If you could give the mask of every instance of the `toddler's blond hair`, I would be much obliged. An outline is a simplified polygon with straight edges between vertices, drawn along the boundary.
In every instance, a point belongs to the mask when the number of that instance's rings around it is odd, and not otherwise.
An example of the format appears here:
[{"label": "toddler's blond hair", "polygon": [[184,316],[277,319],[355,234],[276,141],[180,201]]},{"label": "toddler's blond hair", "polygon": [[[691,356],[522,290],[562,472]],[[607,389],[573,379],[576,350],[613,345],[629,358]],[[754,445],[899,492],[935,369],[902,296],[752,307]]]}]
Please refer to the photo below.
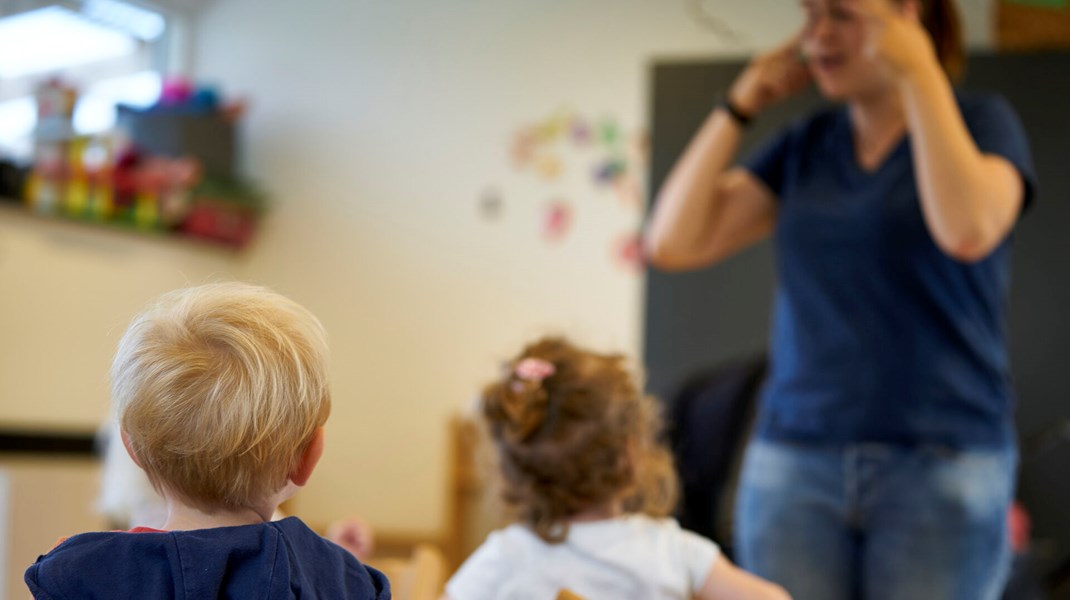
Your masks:
[{"label": "toddler's blond hair", "polygon": [[320,322],[302,306],[266,288],[240,283],[216,283],[174,291],[165,295],[133,320],[121,341],[111,369],[112,393],[122,429],[136,458],[156,488],[174,493],[192,506],[205,511],[244,508],[262,502],[284,486],[318,427],[326,423],[330,410],[326,335]]}]

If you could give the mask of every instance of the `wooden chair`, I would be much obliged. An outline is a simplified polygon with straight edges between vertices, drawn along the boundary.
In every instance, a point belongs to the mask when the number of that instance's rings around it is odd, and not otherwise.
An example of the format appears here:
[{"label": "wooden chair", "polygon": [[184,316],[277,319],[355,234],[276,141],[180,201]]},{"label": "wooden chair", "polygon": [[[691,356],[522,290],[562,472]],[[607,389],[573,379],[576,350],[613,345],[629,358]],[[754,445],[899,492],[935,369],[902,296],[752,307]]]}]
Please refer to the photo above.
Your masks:
[{"label": "wooden chair", "polygon": [[446,560],[442,552],[437,546],[427,543],[420,543],[415,545],[410,556],[406,558],[393,558],[369,559],[368,564],[384,573],[391,582],[392,596],[395,600],[438,600],[443,591],[447,575]]},{"label": "wooden chair", "polygon": [[482,543],[490,532],[509,523],[507,511],[501,497],[500,483],[494,450],[483,426],[470,415],[457,415],[450,422],[450,486],[447,498],[448,525],[441,542],[451,569],[455,570]]}]

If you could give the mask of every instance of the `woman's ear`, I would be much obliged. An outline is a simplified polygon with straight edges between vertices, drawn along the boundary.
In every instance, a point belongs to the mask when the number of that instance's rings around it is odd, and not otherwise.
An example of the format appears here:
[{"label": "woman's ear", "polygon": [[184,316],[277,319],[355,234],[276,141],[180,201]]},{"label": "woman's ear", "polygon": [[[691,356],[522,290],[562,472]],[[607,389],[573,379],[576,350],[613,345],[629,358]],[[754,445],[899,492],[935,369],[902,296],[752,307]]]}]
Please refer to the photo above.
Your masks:
[{"label": "woman's ear", "polygon": [[325,429],[321,426],[316,429],[311,440],[307,445],[300,458],[298,463],[290,475],[290,479],[296,486],[305,486],[323,453],[325,441]]},{"label": "woman's ear", "polygon": [[144,471],[144,468],[133,449],[132,450],[132,445],[125,430],[120,429],[119,431],[121,440],[127,453],[136,465]]}]

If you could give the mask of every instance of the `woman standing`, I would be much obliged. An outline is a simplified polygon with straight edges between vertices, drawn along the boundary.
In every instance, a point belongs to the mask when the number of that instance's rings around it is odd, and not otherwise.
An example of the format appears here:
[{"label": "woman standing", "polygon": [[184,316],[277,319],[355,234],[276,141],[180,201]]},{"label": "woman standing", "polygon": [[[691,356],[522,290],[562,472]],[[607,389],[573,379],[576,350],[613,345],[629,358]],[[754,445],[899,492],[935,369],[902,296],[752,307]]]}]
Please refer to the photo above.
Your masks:
[{"label": "woman standing", "polygon": [[[651,262],[662,269],[679,270],[708,266],[772,234],[776,245],[778,288],[773,315],[771,372],[741,477],[736,526],[741,565],[784,585],[796,599],[898,598],[975,600],[998,597],[1007,569],[1006,516],[1012,496],[1017,459],[1005,325],[1012,227],[1030,199],[1033,179],[1027,140],[1011,107],[996,95],[957,95],[950,84],[964,66],[961,38],[952,0],[802,0],[807,23],[798,36],[772,52],[754,58],[693,139],[660,191],[645,241]],[[745,125],[765,108],[801,90],[810,80],[837,106],[801,118],[736,167],[731,167]]]}]

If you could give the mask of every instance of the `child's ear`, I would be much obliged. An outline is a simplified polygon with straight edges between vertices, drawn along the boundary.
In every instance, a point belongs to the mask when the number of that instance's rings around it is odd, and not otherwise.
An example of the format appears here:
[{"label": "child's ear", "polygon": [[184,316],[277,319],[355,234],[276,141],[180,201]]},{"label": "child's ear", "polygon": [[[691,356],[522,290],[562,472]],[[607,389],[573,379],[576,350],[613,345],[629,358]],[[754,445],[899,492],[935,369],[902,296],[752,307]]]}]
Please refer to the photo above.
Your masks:
[{"label": "child's ear", "polygon": [[132,446],[125,430],[119,429],[121,440],[127,453],[136,465],[143,470],[145,470],[132,448]]},{"label": "child's ear", "polygon": [[290,479],[296,486],[305,486],[323,453],[325,441],[325,429],[321,426],[316,429],[311,440],[306,447],[302,454],[296,467],[290,475]]}]

